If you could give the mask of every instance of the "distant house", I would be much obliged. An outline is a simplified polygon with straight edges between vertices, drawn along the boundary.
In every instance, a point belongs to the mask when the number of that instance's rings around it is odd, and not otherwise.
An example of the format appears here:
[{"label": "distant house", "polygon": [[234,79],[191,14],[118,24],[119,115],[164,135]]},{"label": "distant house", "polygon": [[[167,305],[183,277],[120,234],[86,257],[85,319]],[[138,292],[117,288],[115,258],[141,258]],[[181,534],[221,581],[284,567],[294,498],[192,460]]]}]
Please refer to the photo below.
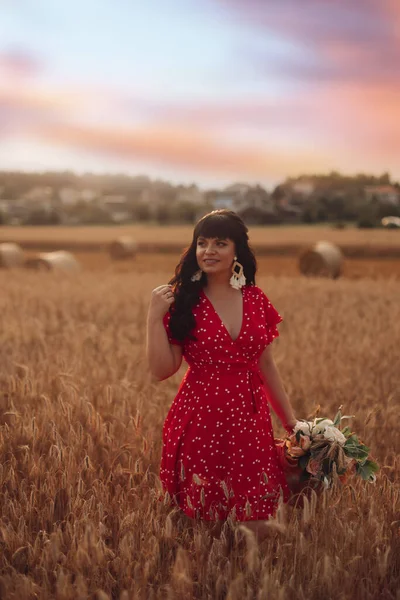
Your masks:
[{"label": "distant house", "polygon": [[400,191],[395,187],[391,185],[377,185],[375,186],[364,186],[364,192],[366,200],[369,203],[375,200],[383,204],[391,204],[394,206],[400,206]]},{"label": "distant house", "polygon": [[35,186],[28,191],[21,195],[19,202],[25,206],[27,211],[29,212],[33,210],[51,211],[54,207],[54,203],[53,198],[54,191],[52,187],[48,186]]},{"label": "distant house", "polygon": [[99,195],[97,191],[90,188],[86,188],[81,190],[80,191],[80,200],[84,202],[92,202],[97,199]]},{"label": "distant house", "polygon": [[316,189],[316,185],[314,181],[309,180],[305,179],[301,179],[295,182],[288,186],[291,192],[294,194],[302,196],[304,198],[308,198],[313,194]]},{"label": "distant house", "polygon": [[35,186],[28,191],[21,195],[21,199],[33,203],[42,203],[40,202],[51,200],[53,193],[53,188],[49,186]]},{"label": "distant house", "polygon": [[214,209],[218,209],[225,208],[236,211],[240,211],[250,207],[273,211],[274,209],[274,203],[267,191],[260,186],[252,186],[245,184],[234,184],[215,194],[213,201]]},{"label": "distant house", "polygon": [[317,190],[317,185],[313,180],[301,178],[297,180],[289,180],[277,186],[272,194],[272,196],[280,207],[287,208],[297,206],[301,207],[314,196]]},{"label": "distant house", "polygon": [[285,222],[297,222],[301,220],[304,209],[305,198],[301,195],[300,197],[293,192],[291,188],[283,184],[276,187],[271,196],[274,202],[277,212]]},{"label": "distant house", "polygon": [[231,210],[237,210],[247,205],[246,198],[251,186],[244,184],[235,184],[225,188],[224,190],[216,192],[212,201],[213,207],[215,210],[225,208]]},{"label": "distant house", "polygon": [[96,191],[89,188],[81,190],[74,188],[68,187],[64,187],[59,190],[58,195],[60,202],[63,206],[74,206],[80,202],[89,203],[94,201],[98,197],[98,193]]},{"label": "distant house", "polygon": [[235,208],[235,204],[236,200],[235,196],[230,194],[221,193],[216,196],[213,202],[213,208],[216,210],[225,209],[234,210]]},{"label": "distant house", "polygon": [[204,194],[194,185],[187,187],[180,187],[177,192],[175,200],[177,202],[186,202],[195,205],[201,205],[204,201]]},{"label": "distant house", "polygon": [[295,222],[301,220],[303,213],[303,208],[292,203],[287,197],[284,197],[277,202],[277,210],[280,215],[284,221],[293,221]]},{"label": "distant house", "polygon": [[266,190],[259,185],[253,186],[239,183],[229,186],[222,191],[216,193],[212,202],[214,209],[220,209],[225,208],[237,212],[247,223],[258,224],[275,223],[279,221],[274,201]]},{"label": "distant house", "polygon": [[121,223],[126,222],[131,220],[132,214],[127,202],[125,195],[107,195],[103,196],[99,199],[99,205],[104,211],[108,212],[113,222],[117,223]]},{"label": "distant house", "polygon": [[11,225],[19,225],[24,222],[26,218],[29,211],[28,207],[26,202],[19,200],[14,200],[2,199],[0,202],[0,212],[4,214],[7,218],[7,222]]},{"label": "distant house", "polygon": [[79,200],[79,191],[73,188],[64,187],[59,190],[58,195],[60,202],[63,206],[73,206],[77,204]]},{"label": "distant house", "polygon": [[2,199],[0,201],[0,212],[3,212],[4,214],[8,214],[10,203],[11,205],[11,201],[10,200]]}]

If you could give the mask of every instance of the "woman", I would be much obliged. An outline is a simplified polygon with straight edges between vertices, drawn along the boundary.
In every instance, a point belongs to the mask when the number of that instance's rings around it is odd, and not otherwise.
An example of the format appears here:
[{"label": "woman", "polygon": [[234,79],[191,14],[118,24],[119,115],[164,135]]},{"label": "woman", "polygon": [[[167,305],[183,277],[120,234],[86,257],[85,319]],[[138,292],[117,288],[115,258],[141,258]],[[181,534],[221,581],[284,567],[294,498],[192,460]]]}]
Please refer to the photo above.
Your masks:
[{"label": "woman", "polygon": [[178,370],[184,357],[189,366],[166,418],[163,429],[163,446],[160,475],[164,490],[168,491],[173,501],[190,517],[208,521],[225,520],[228,516],[245,523],[258,534],[264,521],[274,514],[280,495],[286,501],[290,494],[276,453],[267,398],[288,432],[292,431],[296,420],[271,354],[270,344],[279,334],[276,326],[282,319],[260,288],[255,285],[256,261],[248,242],[247,228],[238,215],[228,210],[217,210],[203,217],[195,226],[192,244],[183,255],[170,282],[153,290],[148,314],[147,333],[147,355],[152,374],[159,380],[167,379]]}]

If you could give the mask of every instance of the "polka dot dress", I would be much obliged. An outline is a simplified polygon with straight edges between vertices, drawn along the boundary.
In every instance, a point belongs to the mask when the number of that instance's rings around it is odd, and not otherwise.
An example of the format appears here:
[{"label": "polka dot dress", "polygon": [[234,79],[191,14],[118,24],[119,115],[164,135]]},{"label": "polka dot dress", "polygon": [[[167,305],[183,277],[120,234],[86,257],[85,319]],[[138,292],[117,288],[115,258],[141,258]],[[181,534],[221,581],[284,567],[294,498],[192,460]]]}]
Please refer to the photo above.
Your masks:
[{"label": "polka dot dress", "polygon": [[234,341],[203,290],[193,312],[196,320],[195,341],[186,341],[182,344],[172,337],[169,327],[170,313],[165,314],[164,323],[170,342],[182,345],[183,356],[189,366],[165,420],[163,428],[163,444],[160,475],[164,490],[169,492],[173,503],[178,505],[189,517],[213,520],[231,518],[239,521],[267,519],[274,514],[280,495],[286,502],[289,492],[284,475],[279,465],[274,441],[268,402],[259,365],[259,359],[265,347],[279,335],[276,325],[283,320],[261,289],[256,286],[244,286],[242,290],[243,300],[243,319],[239,335]]}]

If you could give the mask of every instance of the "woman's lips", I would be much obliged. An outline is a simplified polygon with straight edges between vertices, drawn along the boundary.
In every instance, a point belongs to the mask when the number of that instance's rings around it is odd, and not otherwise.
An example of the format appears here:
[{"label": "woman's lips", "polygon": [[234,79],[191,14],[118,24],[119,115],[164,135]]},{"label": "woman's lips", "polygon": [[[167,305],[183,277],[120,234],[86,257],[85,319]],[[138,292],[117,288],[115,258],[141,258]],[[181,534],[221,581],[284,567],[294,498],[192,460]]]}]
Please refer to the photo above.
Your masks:
[{"label": "woman's lips", "polygon": [[215,264],[220,261],[213,259],[206,259],[205,258],[204,263],[209,265],[214,264]]}]

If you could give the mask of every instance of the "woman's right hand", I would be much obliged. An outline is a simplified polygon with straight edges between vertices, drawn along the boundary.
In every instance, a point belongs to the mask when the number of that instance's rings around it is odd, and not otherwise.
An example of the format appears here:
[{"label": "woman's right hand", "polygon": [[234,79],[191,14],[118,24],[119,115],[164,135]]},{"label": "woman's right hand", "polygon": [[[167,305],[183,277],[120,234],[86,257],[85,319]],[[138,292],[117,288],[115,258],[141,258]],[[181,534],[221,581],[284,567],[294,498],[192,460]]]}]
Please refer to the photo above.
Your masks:
[{"label": "woman's right hand", "polygon": [[170,306],[175,300],[171,285],[162,285],[157,287],[152,291],[149,309],[149,318],[162,319],[168,311]]}]

